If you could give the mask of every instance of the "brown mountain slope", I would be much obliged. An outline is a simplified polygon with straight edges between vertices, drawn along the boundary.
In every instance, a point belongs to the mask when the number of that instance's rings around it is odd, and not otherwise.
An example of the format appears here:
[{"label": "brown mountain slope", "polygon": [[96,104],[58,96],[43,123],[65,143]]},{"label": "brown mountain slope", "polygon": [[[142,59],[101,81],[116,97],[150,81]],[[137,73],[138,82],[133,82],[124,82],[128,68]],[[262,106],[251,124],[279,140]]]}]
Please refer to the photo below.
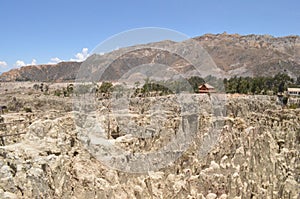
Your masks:
[{"label": "brown mountain slope", "polygon": [[250,35],[242,36],[235,34],[231,35],[227,34],[220,34],[216,35],[208,34],[194,39],[199,41],[203,47],[207,50],[217,65],[219,67],[230,75],[256,76],[261,75],[273,75],[279,72],[286,72],[290,74],[295,74],[299,75],[300,70],[300,36],[294,36],[280,37],[276,38],[268,35]]},{"label": "brown mountain slope", "polygon": [[[211,57],[218,68],[219,72],[219,76],[265,76],[275,75],[279,72],[284,72],[294,77],[300,76],[300,36],[274,37],[267,35],[249,35],[243,36],[236,34],[228,34],[207,34],[193,39],[202,46]],[[181,46],[183,42],[179,43],[168,41],[148,44],[120,49],[103,55],[92,55],[84,64],[89,64],[93,72],[79,71],[81,62],[64,62],[54,65],[49,65],[27,66],[4,73],[0,77],[0,81],[23,81],[27,80],[34,81],[62,81],[75,80],[78,73],[93,76],[93,81],[100,78],[96,75],[103,74],[101,79],[110,80],[116,80],[123,74],[137,65],[152,63],[164,64],[170,66],[187,76],[195,74],[191,65],[183,59],[167,51],[155,50],[150,48],[157,47],[166,48],[174,52],[184,53],[186,49]],[[183,41],[187,43],[186,48],[191,47],[187,41]],[[194,56],[192,51],[189,56]],[[109,65],[111,67],[105,68]]]},{"label": "brown mountain slope", "polygon": [[81,62],[60,62],[62,63],[47,65],[25,66],[18,69],[13,69],[7,72],[2,73],[0,77],[1,82],[2,81],[63,81],[74,80],[81,64]]}]

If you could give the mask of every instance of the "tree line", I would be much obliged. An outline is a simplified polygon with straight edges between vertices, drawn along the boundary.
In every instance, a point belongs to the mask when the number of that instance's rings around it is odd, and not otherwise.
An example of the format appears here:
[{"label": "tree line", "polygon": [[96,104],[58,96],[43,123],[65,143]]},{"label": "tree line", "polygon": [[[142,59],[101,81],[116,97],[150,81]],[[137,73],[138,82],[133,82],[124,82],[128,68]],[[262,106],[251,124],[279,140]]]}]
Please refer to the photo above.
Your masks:
[{"label": "tree line", "polygon": [[294,79],[287,74],[283,73],[279,73],[274,76],[270,77],[265,76],[255,77],[239,77],[235,76],[228,79],[224,78],[225,79],[215,77],[210,75],[204,78],[197,76],[193,76],[187,79],[181,80],[171,80],[160,82],[154,82],[147,79],[142,87],[136,89],[136,93],[160,92],[162,96],[163,95],[178,93],[184,91],[191,93],[197,93],[200,91],[198,89],[200,85],[207,83],[215,87],[218,92],[248,94],[254,94],[271,95],[286,91],[288,87],[300,87],[300,76],[296,79]]},{"label": "tree line", "polygon": [[[158,81],[151,80],[147,78],[142,86],[140,82],[136,82],[135,85],[134,96],[142,95],[143,96],[147,96],[156,92],[159,95],[166,95],[184,92],[189,93],[199,93],[198,89],[200,85],[207,83],[215,87],[217,92],[226,93],[255,94],[276,94],[279,92],[283,92],[289,87],[300,87],[300,76],[295,80],[286,74],[279,73],[272,77],[239,77],[235,76],[228,79],[218,78],[210,75],[204,78],[197,76],[193,76],[186,79],[183,78],[174,80]],[[79,95],[89,93],[91,92],[96,94],[103,93],[110,94],[113,92],[120,92],[124,91],[123,85],[114,85],[110,82],[103,82],[100,86],[96,83],[76,85],[70,84],[65,88],[55,90],[53,95],[68,97],[72,95]],[[49,89],[48,85],[41,83],[40,85],[36,84],[32,87],[36,90],[47,93]]]},{"label": "tree line", "polygon": [[283,73],[279,73],[272,77],[263,77],[265,76],[257,77],[238,77],[236,76],[229,79],[224,79],[223,81],[226,93],[231,93],[252,94],[277,94],[278,92],[282,92],[286,91],[288,87],[300,87],[300,76],[298,77],[296,81],[288,75]]}]

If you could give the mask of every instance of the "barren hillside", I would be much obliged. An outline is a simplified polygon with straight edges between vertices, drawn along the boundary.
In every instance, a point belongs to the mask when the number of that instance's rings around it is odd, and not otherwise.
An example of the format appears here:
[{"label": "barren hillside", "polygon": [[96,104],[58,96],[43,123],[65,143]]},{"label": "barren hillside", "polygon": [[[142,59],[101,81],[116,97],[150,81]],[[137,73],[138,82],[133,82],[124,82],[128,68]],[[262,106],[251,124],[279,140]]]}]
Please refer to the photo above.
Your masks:
[{"label": "barren hillside", "polygon": [[[277,74],[279,72],[283,72],[295,77],[300,75],[300,43],[299,36],[274,37],[267,35],[247,35],[243,36],[236,34],[208,34],[194,38],[206,51],[222,72],[222,76],[268,76]],[[193,67],[188,63],[173,54],[169,51],[160,51],[150,48],[154,46],[167,47],[173,51],[179,51],[183,52],[186,49],[176,49],[180,46],[177,42],[162,41],[154,44],[152,43],[141,46],[139,50],[131,47],[121,49],[102,55],[93,55],[86,61],[93,63],[93,67],[101,71],[109,65],[110,65],[105,74],[105,79],[110,80],[117,80],[119,71],[124,71],[127,67],[131,68],[138,65],[153,63],[166,64],[177,70],[184,75],[189,76],[193,74]],[[0,81],[66,81],[75,80],[81,64],[80,62],[64,62],[54,65],[50,65],[28,66],[6,72],[0,76]],[[123,55],[117,58],[116,55]]]}]

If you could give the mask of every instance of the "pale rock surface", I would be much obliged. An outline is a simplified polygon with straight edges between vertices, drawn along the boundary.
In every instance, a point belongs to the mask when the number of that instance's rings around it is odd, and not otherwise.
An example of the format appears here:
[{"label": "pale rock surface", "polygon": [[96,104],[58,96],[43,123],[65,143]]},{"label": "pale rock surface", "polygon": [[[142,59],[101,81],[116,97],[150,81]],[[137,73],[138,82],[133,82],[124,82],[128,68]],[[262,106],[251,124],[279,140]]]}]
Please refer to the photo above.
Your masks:
[{"label": "pale rock surface", "polygon": [[[108,134],[108,124],[105,118],[106,109],[101,109],[104,117],[99,117],[99,135],[91,133],[93,128],[93,116],[87,124],[78,124],[74,118],[86,117],[74,112],[57,113],[52,111],[37,114],[45,114],[45,118],[32,116],[33,123],[20,127],[26,134],[18,136],[5,138],[3,143],[0,147],[0,198],[70,198],[74,199],[93,198],[187,198],[236,198],[299,198],[300,167],[299,158],[300,145],[299,141],[300,113],[299,109],[292,110],[282,109],[273,103],[271,99],[264,96],[248,96],[244,97],[229,98],[226,105],[227,113],[224,117],[224,124],[215,144],[213,135],[209,131],[209,122],[214,119],[209,112],[198,112],[199,128],[199,134],[187,148],[182,155],[166,167],[141,173],[116,170],[100,161],[93,155],[94,151],[87,147],[91,140],[88,135],[94,136],[98,139]],[[166,145],[175,134],[174,129],[179,129],[179,112],[173,114],[171,110],[178,110],[178,105],[169,97],[153,97],[135,102],[128,116],[133,116],[134,120],[127,119],[121,126],[112,116],[110,120],[110,131],[117,131],[119,125],[120,136],[116,139],[110,137],[106,144],[137,153],[153,152]],[[149,108],[155,102],[161,102],[163,112],[168,120],[155,119],[151,121],[149,115],[154,111]],[[150,135],[140,129],[134,135],[130,129],[134,124],[140,124],[149,128]],[[203,107],[207,106],[207,99],[199,99],[197,95],[194,99],[199,101]],[[147,138],[141,140],[138,133],[144,133]],[[133,122],[128,126],[124,125],[129,121]],[[144,114],[140,114],[143,108]],[[8,114],[5,119],[9,120]],[[131,132],[130,136],[127,130]]]}]

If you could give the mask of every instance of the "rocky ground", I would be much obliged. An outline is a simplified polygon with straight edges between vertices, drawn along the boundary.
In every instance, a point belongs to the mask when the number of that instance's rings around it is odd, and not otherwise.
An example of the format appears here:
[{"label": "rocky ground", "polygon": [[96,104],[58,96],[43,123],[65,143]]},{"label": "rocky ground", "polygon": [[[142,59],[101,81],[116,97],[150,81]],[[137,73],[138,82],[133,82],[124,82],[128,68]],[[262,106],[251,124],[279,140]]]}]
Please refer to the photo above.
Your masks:
[{"label": "rocky ground", "polygon": [[[0,198],[131,198],[198,198],[202,199],[227,198],[268,198],[299,199],[300,165],[299,159],[300,139],[300,109],[284,109],[277,105],[274,98],[266,96],[229,96],[221,103],[213,103],[213,109],[211,103],[214,96],[193,95],[184,96],[184,100],[176,100],[174,96],[135,98],[129,100],[126,113],[122,108],[110,104],[108,100],[95,101],[97,105],[87,111],[73,107],[73,97],[45,95],[34,91],[29,95],[22,89],[2,91],[1,103],[7,105],[18,102],[33,109],[30,113],[22,109],[7,112],[2,115],[6,124],[1,126],[1,134],[25,133],[7,137],[2,137],[0,149]],[[153,167],[151,160],[141,167],[139,160],[143,160],[143,154],[153,153],[160,157],[159,151],[171,142],[175,140],[172,150],[163,151],[163,157],[169,158],[170,152],[176,151],[180,154],[166,164],[159,158],[161,167]],[[128,159],[122,162],[122,156],[112,164],[110,159],[104,159],[106,154],[108,158],[117,153],[111,147],[117,147],[130,156],[123,156]],[[198,126],[190,122],[188,126],[184,118],[196,118]],[[192,132],[188,139],[180,136],[182,132]],[[103,139],[110,147],[103,149]],[[211,129],[217,129],[216,133]]]}]

